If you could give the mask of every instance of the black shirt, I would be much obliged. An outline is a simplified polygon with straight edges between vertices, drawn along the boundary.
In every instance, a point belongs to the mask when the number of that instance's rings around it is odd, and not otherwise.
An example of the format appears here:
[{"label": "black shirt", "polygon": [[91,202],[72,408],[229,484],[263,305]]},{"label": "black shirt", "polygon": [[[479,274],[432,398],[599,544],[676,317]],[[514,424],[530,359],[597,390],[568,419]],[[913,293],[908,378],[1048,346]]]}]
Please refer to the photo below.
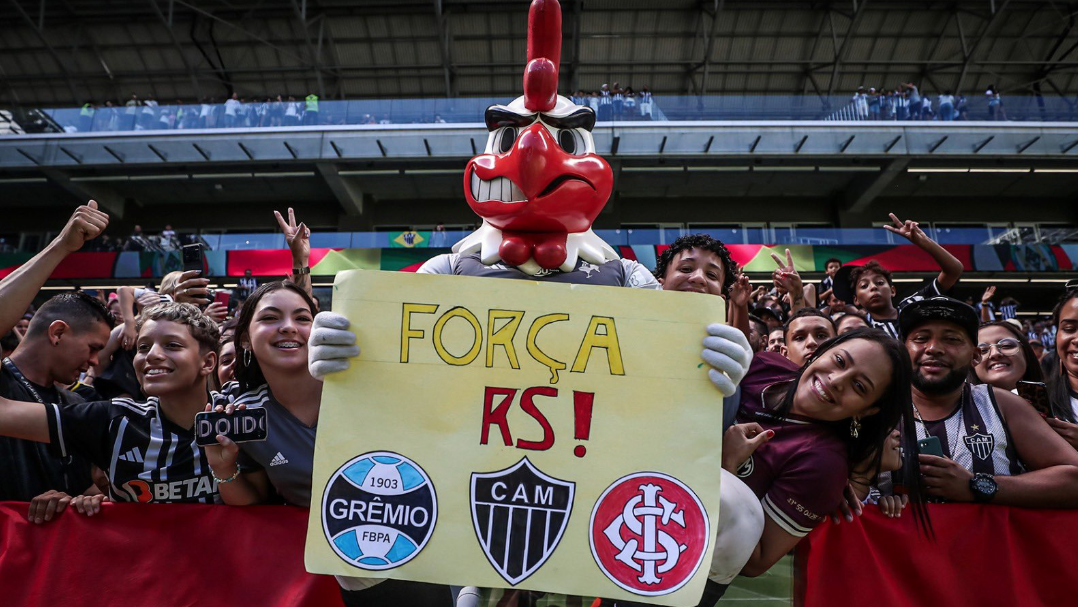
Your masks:
[{"label": "black shirt", "polygon": [[[16,438],[0,437],[0,501],[27,501],[50,490],[58,490],[73,495],[79,495],[92,485],[90,462],[83,457],[57,458],[51,455],[46,444]],[[0,368],[0,396],[12,400],[37,403],[36,399],[26,386],[3,364]],[[32,389],[46,402],[64,409],[82,400],[79,396],[66,390],[40,386],[29,382]]]},{"label": "black shirt", "polygon": [[121,397],[110,401],[86,402],[63,408],[51,405],[48,417],[51,452],[58,455],[74,453],[83,454],[106,473],[110,482],[110,497],[113,501],[167,503],[221,503],[204,451],[196,445],[193,429],[181,428],[162,415],[156,398],[152,397],[142,403]]}]

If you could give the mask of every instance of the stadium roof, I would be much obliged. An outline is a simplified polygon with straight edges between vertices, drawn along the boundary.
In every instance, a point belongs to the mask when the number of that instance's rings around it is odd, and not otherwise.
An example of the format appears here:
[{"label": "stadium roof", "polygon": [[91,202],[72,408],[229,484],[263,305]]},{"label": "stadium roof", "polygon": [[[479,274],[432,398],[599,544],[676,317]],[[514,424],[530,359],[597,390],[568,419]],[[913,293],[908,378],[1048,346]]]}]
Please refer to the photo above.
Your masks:
[{"label": "stadium roof", "polygon": [[[301,97],[312,91],[325,98],[519,95],[525,52],[527,2],[439,0],[157,0],[101,2],[97,0],[10,0],[0,5],[0,104],[31,106],[75,106],[87,100],[126,99],[133,93],[166,101],[225,97],[234,91],[247,98],[280,94]],[[919,1],[849,0],[830,2],[767,0],[564,0],[562,89],[597,89],[604,81],[649,88],[659,94],[845,94],[859,86],[890,87],[911,80],[932,94],[950,88],[970,95],[996,83],[1004,94],[1078,95],[1074,5],[1051,1],[1005,0]]]}]

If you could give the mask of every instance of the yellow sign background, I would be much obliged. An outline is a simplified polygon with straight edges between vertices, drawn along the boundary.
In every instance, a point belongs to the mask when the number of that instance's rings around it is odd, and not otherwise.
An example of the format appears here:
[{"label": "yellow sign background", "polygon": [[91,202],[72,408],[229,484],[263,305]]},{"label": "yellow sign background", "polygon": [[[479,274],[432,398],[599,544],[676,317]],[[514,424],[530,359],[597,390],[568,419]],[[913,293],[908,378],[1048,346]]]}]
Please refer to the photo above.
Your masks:
[{"label": "yellow sign background", "polygon": [[[515,588],[675,605],[696,605],[709,569],[718,514],[721,459],[722,397],[712,385],[700,356],[706,324],[726,319],[722,298],[698,294],[468,277],[353,270],[336,275],[332,308],[350,319],[362,352],[348,371],[331,375],[325,380],[315,453],[312,504],[306,547],[306,566],[310,572],[361,577],[381,577],[484,587],[508,587],[484,555],[470,519],[470,474],[501,471],[527,457],[536,468],[555,478],[576,483],[574,503],[564,536],[545,564]],[[618,478],[645,470],[677,477],[699,497],[708,516],[711,532],[701,565],[687,584],[669,595],[645,597],[627,592],[608,579],[595,563],[589,543],[589,521],[597,499]],[[437,522],[429,542],[410,562],[386,571],[366,571],[336,556],[322,529],[322,495],[332,474],[353,457],[372,451],[394,451],[416,462],[431,478],[437,494]],[[498,425],[489,426],[488,444],[480,444],[486,386],[519,389],[507,419],[514,446],[505,446]],[[544,429],[520,408],[520,395],[527,387],[556,387],[559,396],[534,399],[555,434],[553,447],[541,451],[516,448],[517,440],[541,442]],[[617,364],[601,346],[591,349],[583,372],[571,370],[587,334],[601,334],[607,325],[597,329],[592,317],[612,318],[625,374],[617,376]],[[489,333],[505,326],[504,318],[492,329],[486,327],[490,310],[524,312],[512,341],[519,369],[513,369],[505,346],[494,346],[487,368]],[[595,393],[588,440],[574,440],[573,390]],[[458,364],[472,355],[475,330],[467,315],[458,311],[440,325],[441,356],[434,346],[435,326],[445,313],[461,306],[479,321],[483,341],[470,364]],[[541,327],[527,346],[536,318],[567,315]],[[543,355],[565,364],[553,384],[550,363]],[[582,458],[573,453],[580,445],[586,448]],[[404,320],[405,303],[414,312]]]}]

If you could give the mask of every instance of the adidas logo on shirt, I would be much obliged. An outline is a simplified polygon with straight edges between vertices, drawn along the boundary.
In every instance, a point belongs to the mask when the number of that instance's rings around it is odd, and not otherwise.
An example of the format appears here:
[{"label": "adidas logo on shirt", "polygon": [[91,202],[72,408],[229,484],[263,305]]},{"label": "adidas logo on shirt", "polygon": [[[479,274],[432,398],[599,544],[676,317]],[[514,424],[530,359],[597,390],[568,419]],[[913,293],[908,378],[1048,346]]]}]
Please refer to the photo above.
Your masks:
[{"label": "adidas logo on shirt", "polygon": [[273,458],[270,463],[271,468],[273,466],[282,465],[290,462],[285,458],[281,452],[278,452]]},{"label": "adidas logo on shirt", "polygon": [[127,452],[119,456],[118,459],[125,461],[137,463],[144,463],[144,460],[143,456],[139,450],[137,446]]}]

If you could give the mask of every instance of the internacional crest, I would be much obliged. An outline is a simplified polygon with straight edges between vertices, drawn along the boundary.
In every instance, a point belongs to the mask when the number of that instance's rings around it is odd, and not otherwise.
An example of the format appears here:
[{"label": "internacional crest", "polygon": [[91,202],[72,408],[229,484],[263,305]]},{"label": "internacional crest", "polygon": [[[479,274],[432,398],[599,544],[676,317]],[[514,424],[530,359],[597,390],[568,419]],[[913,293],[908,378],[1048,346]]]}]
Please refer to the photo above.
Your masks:
[{"label": "internacional crest", "polygon": [[682,482],[668,475],[655,472],[642,472],[623,477],[614,482],[598,499],[593,510],[589,527],[592,554],[603,573],[621,588],[635,594],[650,596],[664,595],[678,590],[690,580],[703,562],[711,536],[706,511],[696,494]]},{"label": "internacional crest", "polygon": [[480,546],[490,563],[510,585],[517,585],[536,571],[546,562],[561,540],[571,514],[576,483],[556,479],[540,471],[525,457],[509,468],[496,472],[472,474],[470,497],[473,523]]}]

